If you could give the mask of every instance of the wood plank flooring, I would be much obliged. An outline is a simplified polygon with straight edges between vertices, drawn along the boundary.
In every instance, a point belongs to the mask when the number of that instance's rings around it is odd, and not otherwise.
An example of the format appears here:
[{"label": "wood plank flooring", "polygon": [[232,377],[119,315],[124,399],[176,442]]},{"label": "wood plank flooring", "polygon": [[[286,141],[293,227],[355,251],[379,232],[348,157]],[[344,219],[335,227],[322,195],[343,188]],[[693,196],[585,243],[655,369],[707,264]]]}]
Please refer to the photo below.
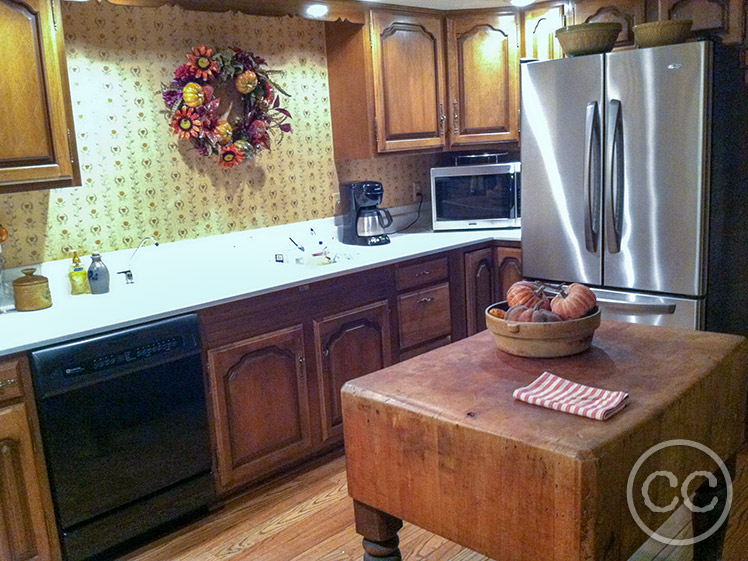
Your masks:
[{"label": "wood plank flooring", "polygon": [[[123,557],[119,561],[362,561],[361,538],[354,531],[352,500],[347,495],[344,458],[338,457],[320,466],[301,473],[264,490],[234,499],[222,507],[179,531]],[[403,561],[492,561],[488,558],[407,523],[400,533]],[[725,561],[745,561],[748,557],[748,448],[741,455],[735,486],[735,500],[733,514],[728,532]],[[665,547],[655,543],[641,548],[631,561],[693,561],[690,548]],[[688,519],[683,519],[679,537],[684,537],[691,531]]]}]

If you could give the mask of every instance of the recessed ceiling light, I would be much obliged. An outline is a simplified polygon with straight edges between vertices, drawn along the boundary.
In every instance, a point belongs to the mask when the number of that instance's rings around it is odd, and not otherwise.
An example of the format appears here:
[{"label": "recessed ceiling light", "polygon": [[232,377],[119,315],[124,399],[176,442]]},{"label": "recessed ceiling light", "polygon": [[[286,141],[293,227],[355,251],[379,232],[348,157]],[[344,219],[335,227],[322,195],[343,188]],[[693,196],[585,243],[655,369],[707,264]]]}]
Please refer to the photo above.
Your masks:
[{"label": "recessed ceiling light", "polygon": [[535,1],[533,0],[511,0],[512,5],[519,7],[523,7],[531,4]]},{"label": "recessed ceiling light", "polygon": [[324,17],[329,11],[327,6],[323,4],[310,4],[306,9],[306,14],[311,17],[316,18]]}]

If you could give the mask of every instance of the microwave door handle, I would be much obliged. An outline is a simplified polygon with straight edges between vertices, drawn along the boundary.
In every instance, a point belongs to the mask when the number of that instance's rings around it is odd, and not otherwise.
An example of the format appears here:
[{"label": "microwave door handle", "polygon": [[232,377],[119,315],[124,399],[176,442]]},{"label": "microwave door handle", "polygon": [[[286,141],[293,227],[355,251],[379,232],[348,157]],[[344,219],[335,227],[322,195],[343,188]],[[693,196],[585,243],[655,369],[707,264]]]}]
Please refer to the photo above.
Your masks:
[{"label": "microwave door handle", "polygon": [[621,240],[623,213],[624,168],[622,112],[620,100],[612,99],[609,104],[607,134],[607,164],[606,168],[608,173],[608,199],[606,203],[606,237],[608,245],[608,252],[612,254],[620,252],[621,248]]},{"label": "microwave door handle", "polygon": [[584,181],[584,191],[585,195],[584,206],[584,216],[585,248],[592,254],[598,253],[599,227],[596,209],[600,207],[596,204],[599,199],[601,176],[599,170],[600,148],[600,123],[597,100],[587,103],[586,112],[585,140]]}]

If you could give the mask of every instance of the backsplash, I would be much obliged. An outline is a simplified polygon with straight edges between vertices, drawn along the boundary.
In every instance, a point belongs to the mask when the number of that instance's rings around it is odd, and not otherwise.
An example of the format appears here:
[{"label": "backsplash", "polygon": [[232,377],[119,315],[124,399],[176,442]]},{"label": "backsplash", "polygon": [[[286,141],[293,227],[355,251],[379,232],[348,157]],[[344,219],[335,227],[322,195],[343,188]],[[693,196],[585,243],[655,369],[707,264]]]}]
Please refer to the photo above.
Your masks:
[{"label": "backsplash", "polygon": [[418,184],[418,188],[426,199],[430,199],[430,169],[438,165],[442,156],[438,154],[427,154],[422,156],[404,155],[389,155],[369,160],[336,160],[339,181],[377,180],[383,183],[385,194],[382,206],[393,207],[411,204],[415,202],[413,196],[413,183]]},{"label": "backsplash", "polygon": [[[339,185],[333,151],[323,23],[294,18],[267,18],[234,13],[190,12],[177,7],[135,8],[95,2],[64,3],[63,9],[67,58],[82,180],[80,187],[0,195],[0,222],[8,228],[11,237],[1,246],[7,267],[65,258],[67,249],[111,251],[135,246],[142,237],[152,235],[166,242],[330,216],[334,214]],[[279,81],[293,97],[283,102],[293,116],[294,131],[253,163],[222,171],[212,158],[203,158],[170,131],[159,91],[193,47],[202,44],[210,46],[238,46],[267,58],[268,66],[286,71]],[[381,179],[385,184],[387,206],[412,203],[412,181],[427,181],[433,156],[390,156],[370,161],[340,161],[338,167],[345,179]]]}]

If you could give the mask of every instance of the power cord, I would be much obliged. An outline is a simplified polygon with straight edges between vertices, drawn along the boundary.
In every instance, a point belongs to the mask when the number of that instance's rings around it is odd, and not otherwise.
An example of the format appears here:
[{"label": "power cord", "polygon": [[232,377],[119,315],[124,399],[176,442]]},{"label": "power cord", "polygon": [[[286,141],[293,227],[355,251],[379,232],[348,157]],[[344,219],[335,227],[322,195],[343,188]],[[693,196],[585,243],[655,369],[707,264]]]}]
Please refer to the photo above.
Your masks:
[{"label": "power cord", "polygon": [[421,209],[423,201],[424,201],[424,197],[422,193],[417,193],[419,200],[417,211],[417,215],[415,219],[411,223],[404,227],[391,233],[399,233],[404,231],[408,229],[414,225],[420,218]]}]

